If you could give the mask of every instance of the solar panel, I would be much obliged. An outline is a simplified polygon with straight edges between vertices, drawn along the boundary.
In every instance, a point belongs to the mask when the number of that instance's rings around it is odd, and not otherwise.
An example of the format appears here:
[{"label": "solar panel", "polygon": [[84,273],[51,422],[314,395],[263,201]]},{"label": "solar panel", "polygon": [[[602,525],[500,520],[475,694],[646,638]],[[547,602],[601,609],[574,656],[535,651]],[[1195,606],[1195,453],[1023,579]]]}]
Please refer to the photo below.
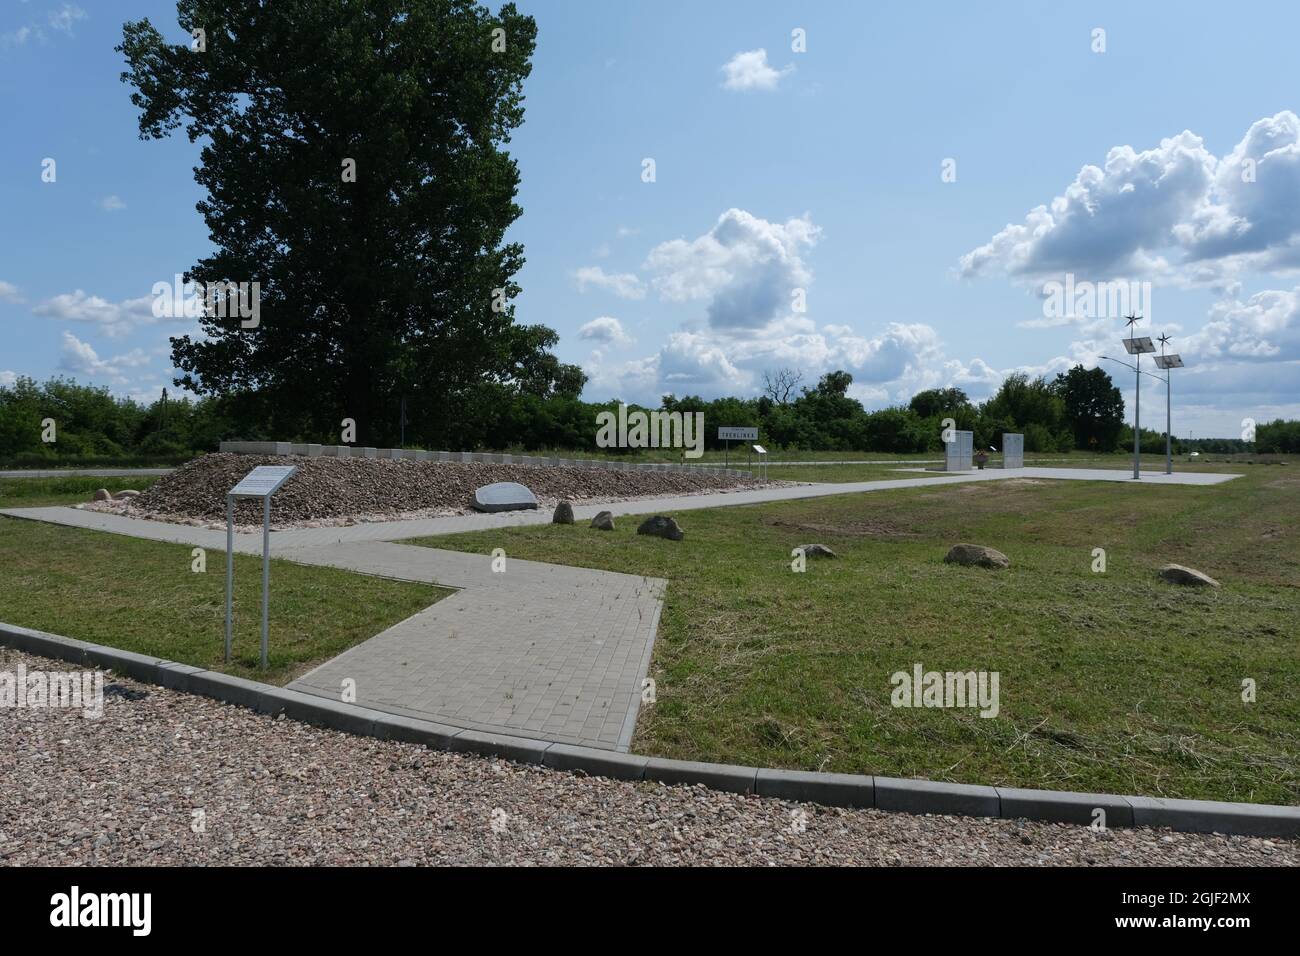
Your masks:
[{"label": "solar panel", "polygon": [[1167,355],[1158,355],[1154,358],[1158,368],[1163,369],[1180,368],[1185,366],[1179,354],[1169,354]]},{"label": "solar panel", "polygon": [[1139,337],[1133,338],[1123,339],[1124,345],[1129,354],[1143,354],[1155,352],[1155,348],[1150,337]]}]

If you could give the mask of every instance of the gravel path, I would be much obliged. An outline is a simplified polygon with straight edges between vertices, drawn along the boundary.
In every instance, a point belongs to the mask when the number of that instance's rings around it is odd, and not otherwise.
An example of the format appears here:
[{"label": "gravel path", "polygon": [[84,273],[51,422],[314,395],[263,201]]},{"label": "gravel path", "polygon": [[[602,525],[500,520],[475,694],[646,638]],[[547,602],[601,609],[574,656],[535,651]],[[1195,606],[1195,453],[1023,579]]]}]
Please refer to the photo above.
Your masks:
[{"label": "gravel path", "polygon": [[[0,862],[11,865],[233,865],[859,864],[1300,865],[1300,842],[1129,830],[1095,833],[1086,828],[1023,822],[841,810],[685,788],[616,782],[341,734],[116,677],[107,677],[104,717],[93,721],[66,710],[0,709]],[[68,665],[0,648],[0,670],[67,670]]]}]

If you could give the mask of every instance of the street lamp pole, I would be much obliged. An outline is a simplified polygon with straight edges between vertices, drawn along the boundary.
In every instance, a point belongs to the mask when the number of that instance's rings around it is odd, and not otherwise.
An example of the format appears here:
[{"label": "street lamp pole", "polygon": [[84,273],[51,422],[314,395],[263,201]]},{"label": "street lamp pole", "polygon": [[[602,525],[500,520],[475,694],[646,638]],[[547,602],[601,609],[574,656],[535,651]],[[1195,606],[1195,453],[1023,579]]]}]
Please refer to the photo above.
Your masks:
[{"label": "street lamp pole", "polygon": [[1125,317],[1130,329],[1130,337],[1123,341],[1127,352],[1135,357],[1135,408],[1134,431],[1134,480],[1140,480],[1140,385],[1141,377],[1140,360],[1142,354],[1156,351],[1149,337],[1135,337],[1135,324],[1140,321],[1142,317],[1135,315]]},{"label": "street lamp pole", "polygon": [[[1140,358],[1140,353],[1136,353],[1135,362],[1135,410],[1134,433],[1134,457],[1133,476],[1134,480],[1140,480]],[[1125,318],[1130,328],[1129,353],[1135,353],[1132,344],[1134,327],[1141,318],[1133,314]]]},{"label": "street lamp pole", "polygon": [[1171,339],[1168,335],[1163,333],[1159,338],[1161,345],[1160,355],[1155,358],[1158,367],[1166,371],[1165,379],[1167,400],[1166,455],[1166,474],[1172,474],[1172,425],[1171,414],[1172,368],[1183,367],[1184,363],[1178,354],[1166,354],[1165,347]]}]

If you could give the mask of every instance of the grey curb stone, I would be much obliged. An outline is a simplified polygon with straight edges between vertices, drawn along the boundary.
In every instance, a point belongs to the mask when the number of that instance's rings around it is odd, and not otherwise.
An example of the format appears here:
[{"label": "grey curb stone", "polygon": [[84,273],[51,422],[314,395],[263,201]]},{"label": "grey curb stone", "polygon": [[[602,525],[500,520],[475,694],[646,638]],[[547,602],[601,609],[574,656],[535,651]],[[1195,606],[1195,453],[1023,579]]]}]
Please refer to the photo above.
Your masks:
[{"label": "grey curb stone", "polygon": [[85,662],[85,652],[96,645],[35,630],[0,623],[0,642],[19,650],[72,663],[81,664]]},{"label": "grey curb stone", "polygon": [[117,672],[148,683],[158,683],[159,664],[166,663],[158,658],[113,648],[95,645],[87,645],[84,656],[84,663]]},{"label": "grey curb stone", "polygon": [[190,676],[203,673],[204,669],[189,665],[167,661],[160,661],[157,670],[157,683],[166,688],[184,692],[190,692]]},{"label": "grey curb stone", "polygon": [[743,767],[731,765],[656,758],[648,758],[645,770],[645,780],[671,784],[703,785],[712,789],[746,794],[754,791],[757,768]]},{"label": "grey curb stone", "polygon": [[1264,837],[1297,838],[1300,834],[1300,807],[1141,797],[1130,796],[1126,799],[1132,805],[1135,825],[1151,827],[1166,827],[1185,832],[1223,833]]},{"label": "grey curb stone", "polygon": [[875,789],[873,776],[760,768],[757,772],[754,790],[758,795],[793,801],[818,803],[824,805],[857,808],[871,808],[875,806]]},{"label": "grey curb stone", "polygon": [[463,728],[395,715],[380,713],[373,722],[373,733],[378,739],[420,744],[436,749],[446,750],[451,749],[451,741]]},{"label": "grey curb stone", "polygon": [[564,744],[552,744],[543,755],[543,765],[557,769],[569,771],[583,771],[590,775],[623,780],[643,780],[649,758],[617,752]]},{"label": "grey curb stone", "polygon": [[206,670],[188,675],[189,692],[213,698],[217,700],[251,709],[261,713],[274,713],[264,691],[271,689],[266,685],[222,673]]},{"label": "grey curb stone", "polygon": [[918,780],[875,777],[875,796],[877,809],[921,813],[1000,817],[1000,802],[997,790],[993,787]]},{"label": "grey curb stone", "polygon": [[276,688],[280,692],[272,696],[281,706],[282,711],[286,717],[319,726],[365,736],[372,736],[375,720],[382,714],[367,708],[314,695]]},{"label": "grey curb stone", "polygon": [[1107,827],[1132,827],[1134,822],[1133,806],[1124,796],[997,787],[1001,817],[1090,825],[1094,822],[1093,811],[1099,807],[1105,811],[1104,821]]},{"label": "grey curb stone", "polygon": [[451,749],[458,752],[470,752],[485,756],[500,756],[514,761],[539,764],[543,763],[545,752],[551,746],[551,742],[470,730],[461,730],[451,741]]}]

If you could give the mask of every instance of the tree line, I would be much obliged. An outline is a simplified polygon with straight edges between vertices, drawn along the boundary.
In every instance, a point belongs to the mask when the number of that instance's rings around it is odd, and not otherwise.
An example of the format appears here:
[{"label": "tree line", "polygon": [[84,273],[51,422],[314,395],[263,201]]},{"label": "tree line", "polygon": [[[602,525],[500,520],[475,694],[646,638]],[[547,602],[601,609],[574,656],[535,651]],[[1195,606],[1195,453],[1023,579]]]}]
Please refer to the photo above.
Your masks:
[{"label": "tree line", "polygon": [[[959,388],[931,389],[916,394],[907,404],[869,411],[847,394],[853,378],[845,371],[830,372],[810,387],[769,388],[758,398],[664,396],[658,410],[704,413],[706,448],[720,448],[718,426],[754,426],[772,449],[893,453],[938,453],[946,423],[974,433],[975,447],[1001,449],[1002,432],[1023,433],[1027,452],[1126,451],[1132,447],[1132,428],[1123,422],[1123,399],[1104,370],[1076,367],[1050,380],[1012,374],[989,400],[976,404]],[[329,428],[263,417],[264,404],[242,393],[194,398],[162,394],[150,403],[112,395],[108,390],[58,378],[42,383],[21,376],[12,386],[0,387],[0,464],[15,466],[132,463],[174,464],[216,449],[221,440],[341,443],[341,422]],[[570,392],[540,391],[526,381],[509,383],[485,382],[468,390],[463,403],[426,421],[417,405],[408,405],[406,424],[394,422],[394,432],[407,432],[406,447],[448,450],[501,449],[595,451],[598,413],[617,410],[620,401],[586,402]],[[1175,451],[1300,453],[1300,422],[1281,420],[1259,425],[1254,442],[1226,438],[1174,439]],[[1143,453],[1164,453],[1164,433],[1142,429]],[[630,409],[656,410],[632,404]]]}]

